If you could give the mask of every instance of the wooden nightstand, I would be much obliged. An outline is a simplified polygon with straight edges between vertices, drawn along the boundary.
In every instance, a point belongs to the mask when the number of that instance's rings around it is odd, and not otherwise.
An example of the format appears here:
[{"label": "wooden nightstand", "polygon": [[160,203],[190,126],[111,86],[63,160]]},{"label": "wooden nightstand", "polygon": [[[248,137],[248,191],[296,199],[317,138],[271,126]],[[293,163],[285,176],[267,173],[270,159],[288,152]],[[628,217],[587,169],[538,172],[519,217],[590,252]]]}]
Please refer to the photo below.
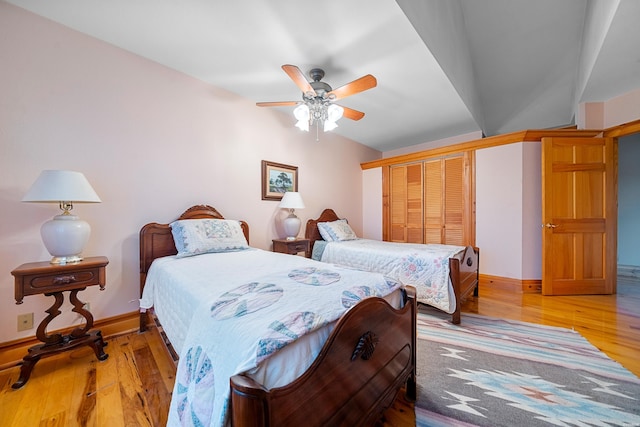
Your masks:
[{"label": "wooden nightstand", "polygon": [[290,254],[294,255],[300,252],[305,252],[305,256],[309,256],[309,246],[310,242],[309,239],[298,239],[294,240],[280,239],[273,239],[273,251],[276,252]]},{"label": "wooden nightstand", "polygon": [[[62,265],[54,265],[49,262],[36,262],[23,264],[11,272],[15,279],[15,294],[16,304],[22,304],[24,296],[42,294],[55,297],[55,303],[46,311],[49,315],[41,322],[37,329],[36,336],[43,343],[30,348],[27,355],[23,359],[19,378],[11,387],[15,389],[22,387],[28,380],[35,365],[41,358],[52,355],[83,345],[91,346],[99,360],[105,360],[108,356],[102,348],[106,345],[99,330],[89,331],[93,326],[93,316],[89,311],[84,309],[84,303],[78,299],[77,294],[88,286],[99,285],[103,291],[106,283],[106,266],[109,262],[106,257],[89,257],[78,263]],[[49,323],[61,313],[59,309],[63,303],[65,290],[70,292],[70,301],[74,306],[73,311],[83,316],[86,320],[86,324],[82,327],[75,328],[67,335],[56,333],[48,335],[46,329]]]}]

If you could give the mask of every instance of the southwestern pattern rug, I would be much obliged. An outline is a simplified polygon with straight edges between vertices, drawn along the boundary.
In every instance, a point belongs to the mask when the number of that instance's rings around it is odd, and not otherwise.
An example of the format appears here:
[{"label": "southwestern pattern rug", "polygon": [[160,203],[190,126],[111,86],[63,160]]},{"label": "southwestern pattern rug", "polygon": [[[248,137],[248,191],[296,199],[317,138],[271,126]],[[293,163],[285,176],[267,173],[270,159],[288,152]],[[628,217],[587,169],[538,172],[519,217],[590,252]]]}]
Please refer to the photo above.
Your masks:
[{"label": "southwestern pattern rug", "polygon": [[470,314],[463,314],[461,325],[450,324],[450,317],[429,309],[421,308],[418,317],[417,363],[418,395],[415,406],[416,426],[640,426],[640,379],[597,349],[578,333],[568,329],[551,327]]}]

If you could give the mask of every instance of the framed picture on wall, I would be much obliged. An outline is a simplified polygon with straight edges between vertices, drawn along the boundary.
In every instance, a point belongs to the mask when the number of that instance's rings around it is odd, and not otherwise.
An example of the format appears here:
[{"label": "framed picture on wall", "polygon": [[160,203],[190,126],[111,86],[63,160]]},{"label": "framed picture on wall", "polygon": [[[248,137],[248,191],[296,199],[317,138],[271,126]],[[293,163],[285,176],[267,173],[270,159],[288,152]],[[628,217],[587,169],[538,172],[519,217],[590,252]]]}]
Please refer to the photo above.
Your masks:
[{"label": "framed picture on wall", "polygon": [[289,191],[298,192],[298,167],[262,160],[262,200],[281,200],[285,192]]}]

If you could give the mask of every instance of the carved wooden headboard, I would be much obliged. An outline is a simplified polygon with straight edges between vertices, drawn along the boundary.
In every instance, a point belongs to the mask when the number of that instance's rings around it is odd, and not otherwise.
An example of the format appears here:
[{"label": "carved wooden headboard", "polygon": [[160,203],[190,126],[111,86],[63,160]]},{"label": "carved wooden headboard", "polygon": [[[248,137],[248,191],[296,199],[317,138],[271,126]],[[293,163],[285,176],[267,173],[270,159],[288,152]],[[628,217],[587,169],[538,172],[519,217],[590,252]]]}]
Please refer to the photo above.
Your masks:
[{"label": "carved wooden headboard", "polygon": [[305,238],[310,240],[309,249],[310,253],[306,255],[311,258],[311,254],[313,250],[313,246],[316,240],[323,240],[322,236],[321,236],[317,226],[317,222],[331,222],[340,219],[335,212],[331,209],[325,209],[317,219],[309,219],[306,224],[305,234]]},{"label": "carved wooden headboard", "polygon": [[[140,235],[140,295],[142,295],[147,272],[153,262],[156,258],[178,254],[177,252],[169,224],[150,223],[141,228]],[[178,220],[211,218],[216,219],[225,219],[215,208],[207,205],[196,205],[188,209],[179,216]],[[240,221],[241,227],[248,243],[249,241],[249,227],[246,222]]]}]

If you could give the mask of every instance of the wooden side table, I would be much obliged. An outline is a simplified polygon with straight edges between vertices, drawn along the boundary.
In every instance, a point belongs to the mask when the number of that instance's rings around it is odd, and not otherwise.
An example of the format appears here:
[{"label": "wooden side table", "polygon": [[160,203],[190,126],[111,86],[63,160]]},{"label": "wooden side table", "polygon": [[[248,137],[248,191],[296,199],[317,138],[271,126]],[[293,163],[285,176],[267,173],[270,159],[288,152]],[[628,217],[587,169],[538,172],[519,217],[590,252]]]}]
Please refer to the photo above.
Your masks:
[{"label": "wooden side table", "polygon": [[276,252],[290,254],[294,255],[300,252],[305,252],[305,256],[309,257],[309,247],[310,243],[309,239],[298,239],[294,240],[280,239],[273,239],[273,251]]},{"label": "wooden side table", "polygon": [[[106,257],[89,257],[77,263],[62,265],[54,265],[49,262],[36,262],[23,264],[11,272],[15,279],[15,294],[16,304],[22,304],[24,296],[40,294],[55,297],[55,302],[47,311],[48,315],[40,324],[37,329],[36,336],[43,343],[30,348],[27,355],[23,359],[19,379],[12,385],[13,389],[21,388],[28,380],[35,365],[42,357],[50,356],[83,345],[91,346],[99,360],[106,360],[108,356],[103,349],[106,345],[99,330],[89,331],[93,326],[93,317],[90,311],[84,309],[84,303],[78,299],[77,294],[88,286],[99,285],[103,291],[106,283],[106,266],[109,262]],[[65,291],[70,291],[70,302],[74,305],[72,311],[81,314],[86,320],[84,327],[78,327],[74,329],[67,335],[56,333],[48,335],[46,329],[49,323],[62,312],[58,310],[63,305]]]}]

